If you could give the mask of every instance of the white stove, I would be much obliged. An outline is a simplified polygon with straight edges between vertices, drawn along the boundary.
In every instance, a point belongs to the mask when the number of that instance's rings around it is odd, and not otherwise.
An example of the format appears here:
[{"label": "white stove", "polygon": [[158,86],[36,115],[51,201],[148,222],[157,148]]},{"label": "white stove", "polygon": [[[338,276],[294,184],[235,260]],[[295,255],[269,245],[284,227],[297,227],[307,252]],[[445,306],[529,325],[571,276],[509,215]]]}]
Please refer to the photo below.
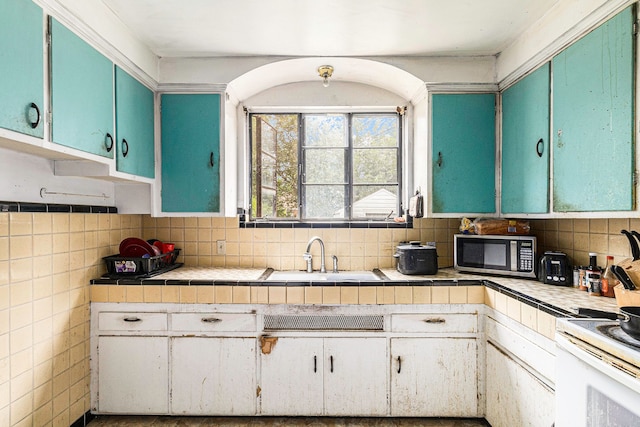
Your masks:
[{"label": "white stove", "polygon": [[617,321],[602,319],[558,319],[556,331],[557,352],[556,404],[556,427],[570,426],[575,427],[640,426],[640,342],[629,336],[621,329]]}]

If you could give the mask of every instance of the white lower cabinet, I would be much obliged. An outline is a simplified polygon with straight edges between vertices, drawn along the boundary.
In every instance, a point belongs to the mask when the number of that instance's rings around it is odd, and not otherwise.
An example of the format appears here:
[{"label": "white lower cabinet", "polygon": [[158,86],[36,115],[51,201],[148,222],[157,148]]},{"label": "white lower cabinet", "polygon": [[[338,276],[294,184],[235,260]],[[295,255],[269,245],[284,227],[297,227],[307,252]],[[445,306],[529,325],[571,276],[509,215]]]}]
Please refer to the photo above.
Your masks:
[{"label": "white lower cabinet", "polygon": [[[187,307],[175,304],[128,304],[92,303],[91,388],[92,411],[99,414],[128,414],[248,416],[258,415],[273,416],[450,417],[483,417],[484,372],[479,370],[479,332],[478,313],[473,309],[455,313],[459,308],[440,307],[432,313],[423,314],[412,312],[405,307],[378,308],[374,317],[384,316],[380,326],[360,330],[361,323],[345,323],[345,318],[355,315],[368,316],[371,308],[334,307],[321,316],[345,316],[336,324],[332,318],[315,329],[303,325],[316,325],[296,319],[317,315],[317,308],[295,307],[296,322],[274,329],[266,326],[265,317],[272,314],[291,316],[283,307],[233,307],[210,305]],[[491,365],[500,372],[490,374],[497,387],[502,379],[498,360]],[[334,323],[340,327],[325,328]]]},{"label": "white lower cabinet", "polygon": [[98,409],[100,413],[150,414],[168,414],[169,363],[168,339],[164,337],[122,336],[99,336],[98,341],[98,394],[99,398]]},{"label": "white lower cabinet", "polygon": [[268,347],[263,346],[261,357],[261,414],[266,415],[290,415],[383,416],[387,414],[387,377],[386,338],[324,338],[270,337],[271,343]]},{"label": "white lower cabinet", "polygon": [[498,349],[488,342],[486,358],[487,367],[486,376],[487,399],[486,418],[493,427],[510,427],[514,426],[529,427],[548,427],[553,424],[555,416],[555,396],[553,392],[530,372]]},{"label": "white lower cabinet", "polygon": [[324,389],[325,414],[331,415],[380,416],[386,415],[388,410],[387,361],[387,343],[385,338],[330,338],[325,340],[325,346],[324,350],[325,362],[324,376],[325,380]]},{"label": "white lower cabinet", "polygon": [[261,369],[260,393],[261,407],[261,415],[305,415],[314,416],[323,414],[323,377],[324,367],[323,338],[272,338],[268,346],[263,345],[260,357]]},{"label": "white lower cabinet", "polygon": [[256,372],[255,355],[256,343],[255,338],[175,337],[171,339],[171,413],[178,415],[256,415]]},{"label": "white lower cabinet", "polygon": [[478,417],[478,387],[477,346],[476,339],[464,338],[391,338],[391,416],[409,416],[432,417],[438,416],[457,417]]}]

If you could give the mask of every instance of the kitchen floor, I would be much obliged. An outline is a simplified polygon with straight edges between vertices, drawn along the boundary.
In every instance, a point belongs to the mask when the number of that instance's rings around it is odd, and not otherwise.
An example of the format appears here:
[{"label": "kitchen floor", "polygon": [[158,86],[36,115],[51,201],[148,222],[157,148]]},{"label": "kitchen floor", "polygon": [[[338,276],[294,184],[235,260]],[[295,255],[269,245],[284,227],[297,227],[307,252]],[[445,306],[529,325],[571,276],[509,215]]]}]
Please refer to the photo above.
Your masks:
[{"label": "kitchen floor", "polygon": [[88,424],[88,427],[154,427],[158,426],[167,427],[199,427],[218,426],[231,427],[278,426],[292,427],[296,426],[313,427],[366,427],[370,426],[383,427],[485,427],[490,425],[483,419],[422,418],[361,418],[297,417],[180,417],[158,416],[98,416]]}]

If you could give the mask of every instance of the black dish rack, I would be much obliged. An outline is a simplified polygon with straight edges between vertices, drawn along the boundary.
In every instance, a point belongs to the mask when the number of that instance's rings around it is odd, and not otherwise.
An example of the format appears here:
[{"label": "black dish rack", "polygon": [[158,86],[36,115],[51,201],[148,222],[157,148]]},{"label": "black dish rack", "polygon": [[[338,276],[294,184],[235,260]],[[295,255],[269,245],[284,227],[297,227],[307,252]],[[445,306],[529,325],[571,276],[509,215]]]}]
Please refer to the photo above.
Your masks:
[{"label": "black dish rack", "polygon": [[182,266],[182,263],[175,263],[180,251],[177,247],[173,251],[155,256],[145,257],[126,257],[119,255],[114,255],[103,257],[107,268],[107,274],[102,277],[115,278],[136,278],[151,277],[174,269]]}]

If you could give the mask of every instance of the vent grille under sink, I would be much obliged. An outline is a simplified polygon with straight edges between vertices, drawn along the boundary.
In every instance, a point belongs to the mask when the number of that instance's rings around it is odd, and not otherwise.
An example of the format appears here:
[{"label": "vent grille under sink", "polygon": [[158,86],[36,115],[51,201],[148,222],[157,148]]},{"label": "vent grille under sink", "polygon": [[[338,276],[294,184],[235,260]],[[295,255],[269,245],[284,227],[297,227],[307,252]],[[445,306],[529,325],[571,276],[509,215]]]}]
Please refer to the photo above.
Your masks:
[{"label": "vent grille under sink", "polygon": [[265,315],[264,320],[264,330],[269,331],[280,330],[359,330],[380,331],[384,330],[384,316],[379,315],[346,316],[330,315]]}]

